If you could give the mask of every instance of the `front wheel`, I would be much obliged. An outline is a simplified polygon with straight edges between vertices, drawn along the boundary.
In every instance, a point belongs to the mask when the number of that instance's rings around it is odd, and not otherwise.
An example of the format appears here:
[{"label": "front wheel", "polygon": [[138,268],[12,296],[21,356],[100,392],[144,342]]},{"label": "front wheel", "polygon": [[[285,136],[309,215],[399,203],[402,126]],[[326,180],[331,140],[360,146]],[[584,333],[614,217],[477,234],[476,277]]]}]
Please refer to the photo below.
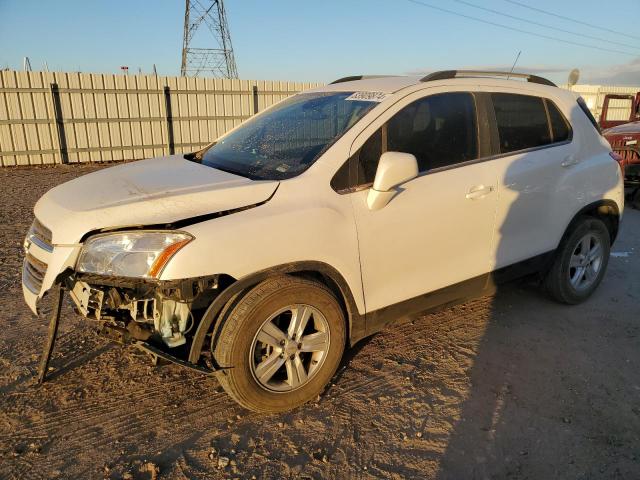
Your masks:
[{"label": "front wheel", "polygon": [[610,237],[607,227],[601,220],[591,217],[584,217],[576,227],[561,243],[552,267],[548,273],[545,281],[546,287],[551,296],[560,302],[570,304],[577,304],[587,299],[599,285],[605,273],[610,254]]},{"label": "front wheel", "polygon": [[259,284],[230,306],[213,353],[219,365],[232,366],[219,375],[220,382],[227,393],[244,407],[257,412],[277,412],[292,409],[316,397],[324,388],[336,371],[344,350],[346,331],[344,314],[334,294],[323,285],[306,279],[285,276],[267,280]]}]

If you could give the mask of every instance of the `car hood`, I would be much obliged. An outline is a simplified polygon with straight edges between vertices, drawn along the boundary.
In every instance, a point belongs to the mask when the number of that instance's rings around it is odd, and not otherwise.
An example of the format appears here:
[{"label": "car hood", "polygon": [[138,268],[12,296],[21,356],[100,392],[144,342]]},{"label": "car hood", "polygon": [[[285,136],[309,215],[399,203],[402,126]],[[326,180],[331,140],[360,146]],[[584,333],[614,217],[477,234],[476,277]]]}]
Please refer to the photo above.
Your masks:
[{"label": "car hood", "polygon": [[274,181],[255,181],[196,163],[177,155],[134,162],[109,168],[83,176],[53,188],[38,201],[34,210],[35,215],[52,233],[53,244],[71,244],[79,242],[83,235],[90,231],[133,226],[166,224],[193,217],[221,212],[264,202],[272,196],[280,182]]}]

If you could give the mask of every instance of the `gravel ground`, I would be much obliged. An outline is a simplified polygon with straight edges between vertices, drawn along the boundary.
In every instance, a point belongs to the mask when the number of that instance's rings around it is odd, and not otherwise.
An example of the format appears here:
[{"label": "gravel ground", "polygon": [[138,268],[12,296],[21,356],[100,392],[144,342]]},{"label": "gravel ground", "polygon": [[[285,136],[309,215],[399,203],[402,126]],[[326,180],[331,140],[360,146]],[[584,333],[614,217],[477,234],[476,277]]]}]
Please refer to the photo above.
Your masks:
[{"label": "gravel ground", "polygon": [[0,295],[2,334],[0,338],[0,478],[277,478],[416,478],[461,479],[484,478],[549,479],[640,478],[640,212],[628,210],[603,284],[589,301],[573,308],[553,303],[529,283],[510,284],[492,297],[483,298],[388,329],[351,350],[335,378],[318,402],[285,414],[264,417],[243,410],[228,399],[215,380],[172,365],[153,366],[145,355],[130,347],[112,345],[94,335],[91,326],[65,308],[52,365],[51,381],[38,388],[33,379],[46,330],[46,320],[34,318],[23,302],[20,286],[21,242],[32,218],[33,203],[50,187],[100,167],[94,166],[68,166],[52,168],[0,169]]}]

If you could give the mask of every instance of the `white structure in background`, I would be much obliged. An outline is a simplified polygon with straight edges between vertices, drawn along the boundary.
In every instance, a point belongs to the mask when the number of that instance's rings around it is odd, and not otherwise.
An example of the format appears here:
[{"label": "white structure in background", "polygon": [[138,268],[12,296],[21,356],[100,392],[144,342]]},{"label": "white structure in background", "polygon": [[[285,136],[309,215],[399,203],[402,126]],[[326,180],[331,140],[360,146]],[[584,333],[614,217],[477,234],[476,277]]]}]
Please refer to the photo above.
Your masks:
[{"label": "white structure in background", "polygon": [[[600,85],[579,84],[572,87],[563,84],[562,88],[566,88],[583,97],[589,108],[597,120],[599,120],[602,108],[604,98],[606,94],[620,94],[635,95],[640,89],[640,85],[636,86],[622,86]],[[624,100],[616,100],[614,99],[610,101],[609,110],[609,119],[614,120],[624,120],[629,118],[630,110],[629,102]]]}]

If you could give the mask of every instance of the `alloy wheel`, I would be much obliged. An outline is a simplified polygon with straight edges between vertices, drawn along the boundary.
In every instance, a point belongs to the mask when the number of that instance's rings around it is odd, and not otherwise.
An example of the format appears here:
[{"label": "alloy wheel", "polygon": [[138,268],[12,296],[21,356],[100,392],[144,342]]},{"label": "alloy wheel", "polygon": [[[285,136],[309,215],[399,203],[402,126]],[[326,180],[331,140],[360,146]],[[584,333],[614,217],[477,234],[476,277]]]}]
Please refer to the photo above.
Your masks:
[{"label": "alloy wheel", "polygon": [[250,367],[255,380],[265,389],[277,392],[287,392],[300,388],[312,379],[315,374],[321,368],[330,346],[330,332],[328,323],[324,316],[317,308],[302,304],[294,304],[279,310],[269,317],[261,326],[254,338],[250,353]]},{"label": "alloy wheel", "polygon": [[601,242],[595,234],[591,233],[587,233],[577,243],[570,258],[569,269],[569,277],[570,283],[574,289],[579,291],[587,289],[593,285],[597,278],[603,263],[603,250]]}]

